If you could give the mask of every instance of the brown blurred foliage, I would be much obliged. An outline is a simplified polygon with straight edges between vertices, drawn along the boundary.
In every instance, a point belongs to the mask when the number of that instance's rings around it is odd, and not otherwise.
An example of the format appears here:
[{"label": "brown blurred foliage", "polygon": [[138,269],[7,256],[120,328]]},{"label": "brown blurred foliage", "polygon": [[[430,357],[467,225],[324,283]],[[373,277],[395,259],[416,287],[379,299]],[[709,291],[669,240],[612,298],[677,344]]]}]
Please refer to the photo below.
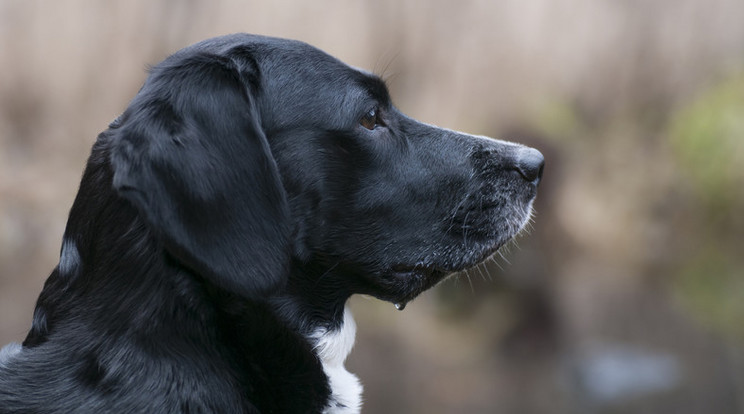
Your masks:
[{"label": "brown blurred foliage", "polygon": [[441,0],[217,1],[135,0],[127,2],[0,0],[0,344],[22,340],[30,323],[34,302],[48,273],[56,265],[64,224],[90,147],[98,133],[126,107],[144,79],[146,66],[197,40],[230,32],[250,32],[305,40],[355,66],[371,69],[386,78],[397,106],[413,117],[450,128],[523,142],[541,149],[548,160],[532,230],[494,260],[439,286],[398,312],[389,304],[362,297],[351,300],[359,326],[358,342],[348,366],[365,382],[365,413],[744,413],[744,217],[744,3],[740,0],[622,0],[446,1]]}]

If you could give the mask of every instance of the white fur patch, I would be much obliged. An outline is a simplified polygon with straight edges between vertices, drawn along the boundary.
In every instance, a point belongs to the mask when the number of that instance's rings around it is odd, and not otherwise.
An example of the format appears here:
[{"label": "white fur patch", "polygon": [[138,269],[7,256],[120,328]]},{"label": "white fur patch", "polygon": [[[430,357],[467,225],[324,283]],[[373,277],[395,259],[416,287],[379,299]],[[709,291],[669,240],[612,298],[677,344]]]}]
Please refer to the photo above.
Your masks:
[{"label": "white fur patch", "polygon": [[60,274],[64,276],[71,277],[76,276],[81,264],[81,257],[74,241],[69,239],[64,239],[63,241],[58,269]]},{"label": "white fur patch", "polygon": [[21,352],[22,346],[18,343],[13,342],[6,345],[0,349],[0,366],[4,366],[16,355]]},{"label": "white fur patch", "polygon": [[356,331],[356,326],[348,306],[344,311],[343,325],[337,330],[330,330],[323,328],[317,330],[311,335],[310,339],[314,345],[315,351],[323,365],[324,372],[328,376],[332,393],[330,402],[322,413],[329,414],[355,414],[361,411],[361,396],[363,388],[357,377],[346,370],[344,364],[346,358],[353,348]]}]

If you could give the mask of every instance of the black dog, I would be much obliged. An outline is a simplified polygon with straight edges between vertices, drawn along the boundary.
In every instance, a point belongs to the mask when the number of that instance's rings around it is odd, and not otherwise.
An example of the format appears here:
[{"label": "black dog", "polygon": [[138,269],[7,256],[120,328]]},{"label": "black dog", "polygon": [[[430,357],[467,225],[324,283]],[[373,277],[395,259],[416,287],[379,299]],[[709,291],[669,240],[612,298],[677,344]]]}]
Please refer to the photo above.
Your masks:
[{"label": "black dog", "polygon": [[38,299],[30,332],[22,345],[10,344],[0,351],[0,413],[350,413],[359,412],[361,385],[342,365],[353,343],[354,323],[344,305],[350,296],[359,292],[402,306],[448,275],[483,261],[518,232],[529,219],[544,160],[538,151],[514,144],[437,128],[409,119],[393,107],[383,82],[373,75],[352,68],[304,43],[242,34],[211,39],[183,49],[156,66],[126,111],[97,138],[69,217],[59,260]]}]

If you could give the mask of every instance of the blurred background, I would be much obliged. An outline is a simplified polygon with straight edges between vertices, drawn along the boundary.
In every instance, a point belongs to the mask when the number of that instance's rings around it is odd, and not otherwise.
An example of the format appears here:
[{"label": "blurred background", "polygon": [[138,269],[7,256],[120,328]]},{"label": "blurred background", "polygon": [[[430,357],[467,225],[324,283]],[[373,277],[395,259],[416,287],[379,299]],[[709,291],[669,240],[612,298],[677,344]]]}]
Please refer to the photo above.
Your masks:
[{"label": "blurred background", "polygon": [[744,3],[740,0],[557,0],[449,1],[434,0],[224,1],[167,1],[133,0],[128,2],[0,0],[0,344],[24,339],[42,283],[57,263],[63,229],[89,150],[97,134],[125,108],[145,78],[146,66],[189,44],[211,36],[235,32],[250,32],[304,40],[355,66],[375,71],[387,80],[394,101],[402,111],[427,123],[522,142],[540,149],[548,159],[533,226],[495,260],[434,288],[399,312],[392,305],[361,296],[351,300],[359,328],[357,345],[347,364],[365,383],[364,413],[744,413]]}]

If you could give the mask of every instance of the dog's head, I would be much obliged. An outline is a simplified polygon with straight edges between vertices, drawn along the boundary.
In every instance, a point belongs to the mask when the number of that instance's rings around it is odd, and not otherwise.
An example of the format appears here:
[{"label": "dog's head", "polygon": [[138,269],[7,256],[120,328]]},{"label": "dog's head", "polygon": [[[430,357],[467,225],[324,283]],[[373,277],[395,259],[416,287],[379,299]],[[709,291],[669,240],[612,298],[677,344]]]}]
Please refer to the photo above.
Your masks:
[{"label": "dog's head", "polygon": [[394,107],[384,84],[377,76],[352,68],[304,43],[244,35],[236,35],[203,42],[178,52],[153,69],[149,78],[124,114],[111,126],[115,133],[111,158],[116,189],[137,206],[174,258],[224,288],[254,299],[277,291],[290,276],[290,263],[312,270],[318,279],[332,272],[339,289],[352,293],[363,293],[394,302],[406,302],[450,274],[482,262],[518,232],[530,218],[532,203],[542,174],[543,158],[538,151],[514,144],[433,127],[406,117]]}]

